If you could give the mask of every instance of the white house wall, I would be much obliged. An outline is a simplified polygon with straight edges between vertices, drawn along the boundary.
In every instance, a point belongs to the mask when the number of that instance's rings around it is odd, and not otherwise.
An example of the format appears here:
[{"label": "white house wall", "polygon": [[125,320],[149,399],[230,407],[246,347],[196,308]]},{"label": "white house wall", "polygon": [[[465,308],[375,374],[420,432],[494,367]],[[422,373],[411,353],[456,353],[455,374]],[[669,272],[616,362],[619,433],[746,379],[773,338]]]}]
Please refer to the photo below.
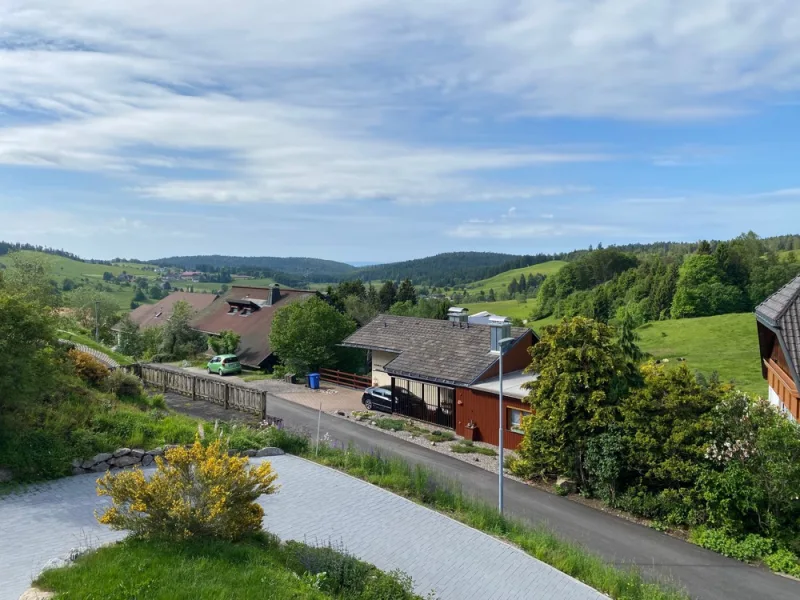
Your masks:
[{"label": "white house wall", "polygon": [[395,359],[399,355],[396,353],[381,351],[372,351],[372,371],[373,385],[382,386],[386,386],[391,385],[391,377],[385,372],[385,365]]}]

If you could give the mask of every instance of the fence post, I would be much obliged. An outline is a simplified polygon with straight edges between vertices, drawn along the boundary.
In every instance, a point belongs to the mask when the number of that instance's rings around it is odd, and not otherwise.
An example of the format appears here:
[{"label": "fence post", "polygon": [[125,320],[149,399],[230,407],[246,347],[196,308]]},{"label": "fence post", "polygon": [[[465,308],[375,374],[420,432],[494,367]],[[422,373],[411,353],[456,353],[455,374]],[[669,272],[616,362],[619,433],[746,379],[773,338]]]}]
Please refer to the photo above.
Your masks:
[{"label": "fence post", "polygon": [[197,377],[192,376],[191,378],[192,382],[192,401],[196,401],[197,397],[196,392]]},{"label": "fence post", "polygon": [[263,422],[267,419],[267,402],[268,392],[263,390],[262,394],[261,411],[261,416]]},{"label": "fence post", "polygon": [[229,409],[229,386],[226,382],[224,385],[224,408],[225,410]]},{"label": "fence post", "polygon": [[165,369],[163,372],[162,370],[163,376],[163,391],[165,394],[168,390],[168,373]]}]

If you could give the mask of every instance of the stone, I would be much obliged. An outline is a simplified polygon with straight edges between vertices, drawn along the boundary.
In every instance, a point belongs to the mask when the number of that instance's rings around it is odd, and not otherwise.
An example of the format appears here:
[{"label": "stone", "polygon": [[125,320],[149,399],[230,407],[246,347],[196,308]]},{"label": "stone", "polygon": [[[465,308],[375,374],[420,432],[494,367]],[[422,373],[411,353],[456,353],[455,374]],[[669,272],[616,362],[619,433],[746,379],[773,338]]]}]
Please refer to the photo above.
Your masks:
[{"label": "stone", "polygon": [[102,472],[106,471],[110,469],[111,465],[109,462],[104,461],[96,464],[92,466],[90,470],[93,472]]},{"label": "stone", "polygon": [[371,421],[371,423],[370,424],[374,426],[376,426],[377,425],[375,421]]},{"label": "stone", "polygon": [[142,461],[141,463],[143,467],[147,467],[153,464],[155,460],[155,456],[148,454],[147,454],[142,457]]},{"label": "stone", "polygon": [[130,451],[130,455],[136,458],[140,459],[144,456],[145,452],[144,450],[140,449],[133,449]]},{"label": "stone", "polygon": [[137,464],[141,461],[141,458],[138,458],[131,455],[128,455],[117,458],[115,462],[115,466],[120,468],[129,466]]},{"label": "stone", "polygon": [[113,454],[109,453],[102,453],[95,455],[92,460],[95,462],[93,463],[99,463],[107,461],[112,458],[113,458]]},{"label": "stone", "polygon": [[164,450],[160,447],[157,447],[147,452],[146,454],[153,456],[161,456],[164,454]]},{"label": "stone", "polygon": [[92,469],[90,468],[96,464],[96,462],[92,459],[87,459],[82,462],[80,466],[84,469]]},{"label": "stone", "polygon": [[255,457],[257,452],[257,450],[251,449],[247,449],[249,450],[244,450],[242,453],[243,456],[250,457]]},{"label": "stone", "polygon": [[435,441],[431,441],[430,444],[431,446],[435,446],[437,445]]},{"label": "stone", "polygon": [[284,455],[286,453],[282,449],[274,447],[266,447],[261,449],[260,449],[255,453],[255,457],[263,457]]},{"label": "stone", "polygon": [[80,466],[76,467],[72,467],[72,475],[79,475],[88,472],[87,470],[82,468]]},{"label": "stone", "polygon": [[179,447],[178,445],[174,444],[168,444],[163,447],[163,449],[165,452]]},{"label": "stone", "polygon": [[31,587],[24,592],[20,597],[19,600],[47,600],[54,597],[54,592],[46,592],[34,587]]},{"label": "stone", "polygon": [[360,422],[364,421],[364,418],[360,416],[356,416],[354,419],[355,421]]},{"label": "stone", "polygon": [[339,411],[336,411],[336,414],[340,416],[345,416],[345,412],[341,410],[337,410]]},{"label": "stone", "polygon": [[83,460],[81,459],[75,459],[71,462],[71,466],[74,468],[78,468],[82,466]]},{"label": "stone", "polygon": [[130,453],[132,451],[128,448],[120,448],[113,453],[113,456],[116,458],[124,456]]},{"label": "stone", "polygon": [[558,477],[555,486],[557,489],[568,494],[570,493],[574,493],[576,489],[576,485],[574,481],[568,478],[562,477]]},{"label": "stone", "polygon": [[13,474],[10,469],[7,469],[3,468],[1,469],[0,470],[0,482],[3,483],[10,482],[13,478]]}]

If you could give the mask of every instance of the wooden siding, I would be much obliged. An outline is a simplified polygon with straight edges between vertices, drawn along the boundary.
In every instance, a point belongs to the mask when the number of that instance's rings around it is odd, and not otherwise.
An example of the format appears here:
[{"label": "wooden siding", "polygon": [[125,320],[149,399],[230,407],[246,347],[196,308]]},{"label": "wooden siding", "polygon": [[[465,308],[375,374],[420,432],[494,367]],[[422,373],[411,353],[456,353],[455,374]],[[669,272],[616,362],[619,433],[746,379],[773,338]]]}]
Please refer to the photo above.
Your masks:
[{"label": "wooden siding", "polygon": [[[531,358],[529,350],[533,343],[533,334],[529,331],[503,355],[503,362],[504,374],[521,370],[529,366],[531,362]],[[480,381],[497,377],[499,374],[499,360],[493,365],[477,380]]]},{"label": "wooden siding", "polygon": [[800,396],[790,375],[785,371],[781,367],[776,361],[771,358],[763,362],[767,372],[767,380],[770,387],[774,391],[785,408],[796,420],[800,420]]},{"label": "wooden siding", "polygon": [[[497,445],[499,440],[498,411],[498,396],[494,394],[465,388],[456,388],[456,433],[461,436],[465,436],[465,427],[471,421],[477,425],[474,440]],[[505,427],[504,436],[504,448],[515,449],[522,440],[523,436],[508,429],[508,408],[530,411],[530,406],[518,400],[506,397],[503,402],[504,406]]]}]

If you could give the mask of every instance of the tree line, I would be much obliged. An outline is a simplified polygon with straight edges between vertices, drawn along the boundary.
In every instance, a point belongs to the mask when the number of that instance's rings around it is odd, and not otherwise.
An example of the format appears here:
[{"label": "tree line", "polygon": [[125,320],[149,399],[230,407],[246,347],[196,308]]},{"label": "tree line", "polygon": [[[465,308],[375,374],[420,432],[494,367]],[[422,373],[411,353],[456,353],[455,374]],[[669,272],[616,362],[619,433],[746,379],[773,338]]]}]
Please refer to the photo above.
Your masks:
[{"label": "tree line", "polygon": [[[727,242],[698,242],[692,255],[654,254],[634,255],[616,247],[600,249],[585,253],[563,267],[558,273],[547,278],[539,289],[531,316],[535,320],[552,315],[558,317],[580,315],[606,322],[619,317],[622,311],[630,311],[639,324],[652,320],[708,316],[753,310],[756,305],[800,273],[800,257],[789,254],[780,257],[772,248],[777,244],[767,242],[751,232]],[[789,243],[785,238],[780,244]]]}]

